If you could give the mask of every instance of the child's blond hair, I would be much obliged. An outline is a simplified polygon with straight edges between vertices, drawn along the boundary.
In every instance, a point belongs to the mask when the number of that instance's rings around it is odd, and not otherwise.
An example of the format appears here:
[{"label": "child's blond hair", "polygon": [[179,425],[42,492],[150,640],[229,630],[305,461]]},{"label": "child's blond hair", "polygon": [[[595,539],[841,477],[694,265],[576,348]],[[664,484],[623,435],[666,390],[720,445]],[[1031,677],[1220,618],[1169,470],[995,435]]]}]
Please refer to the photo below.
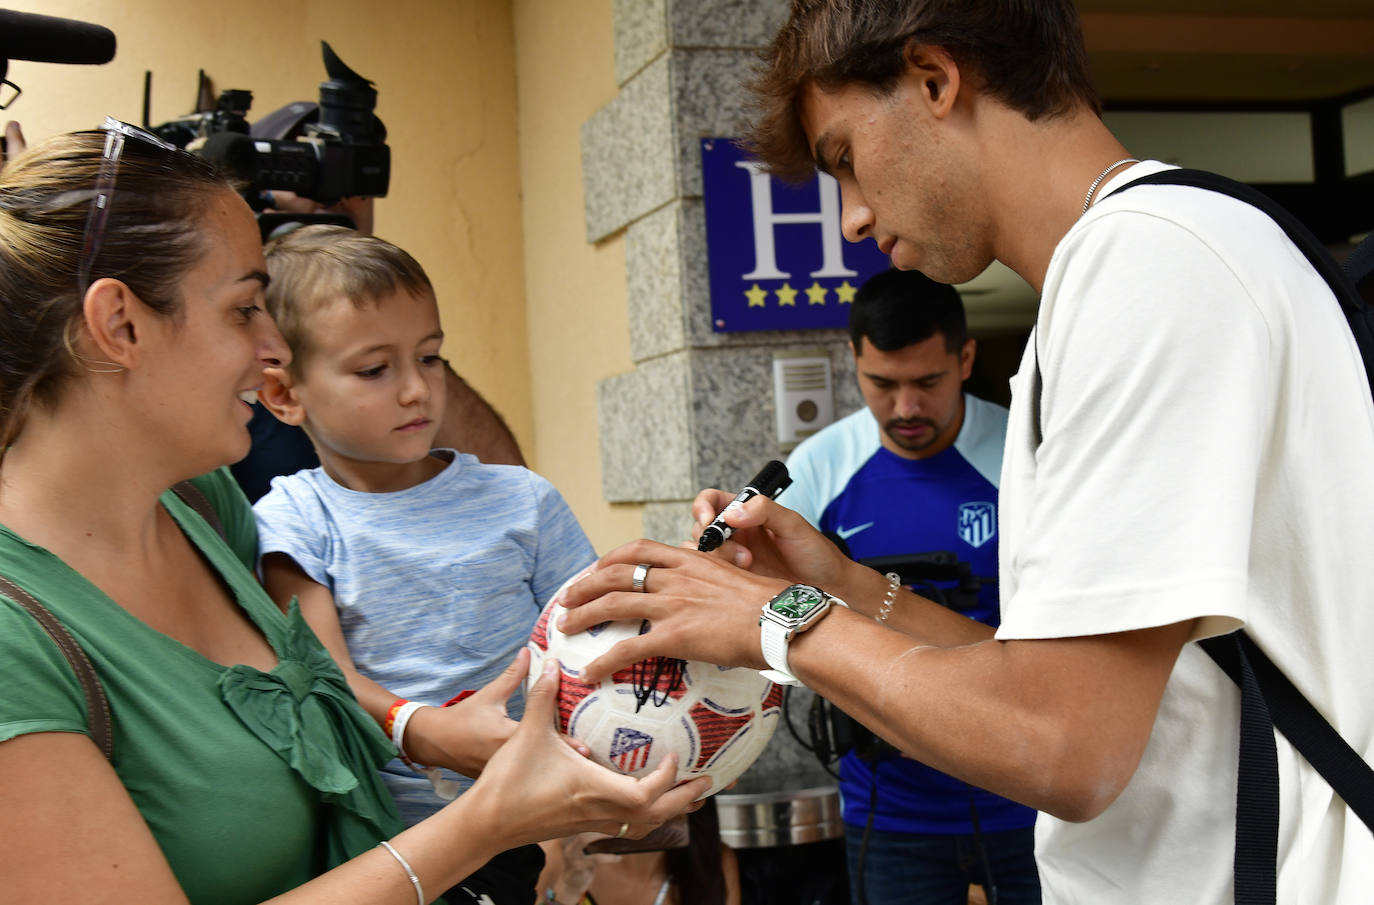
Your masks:
[{"label": "child's blond hair", "polygon": [[403,288],[414,295],[433,294],[433,287],[422,267],[410,254],[387,241],[340,226],[314,225],[299,228],[270,242],[264,250],[271,281],[266,293],[266,305],[293,353],[292,370],[298,370],[310,353],[310,331],[308,325],[312,313],[325,304],[343,298],[360,308]]}]

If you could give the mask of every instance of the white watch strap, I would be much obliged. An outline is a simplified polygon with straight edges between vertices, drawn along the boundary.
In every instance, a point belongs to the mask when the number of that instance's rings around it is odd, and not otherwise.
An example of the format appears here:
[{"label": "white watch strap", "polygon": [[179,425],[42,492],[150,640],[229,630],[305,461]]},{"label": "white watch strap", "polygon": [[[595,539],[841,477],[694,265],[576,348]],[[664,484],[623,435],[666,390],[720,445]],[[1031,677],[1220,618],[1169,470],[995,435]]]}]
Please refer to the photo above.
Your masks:
[{"label": "white watch strap", "polygon": [[777,684],[786,685],[801,685],[800,681],[789,671],[787,631],[784,627],[768,619],[762,619],[760,627],[762,653],[765,660],[772,669],[760,671],[764,677]]}]

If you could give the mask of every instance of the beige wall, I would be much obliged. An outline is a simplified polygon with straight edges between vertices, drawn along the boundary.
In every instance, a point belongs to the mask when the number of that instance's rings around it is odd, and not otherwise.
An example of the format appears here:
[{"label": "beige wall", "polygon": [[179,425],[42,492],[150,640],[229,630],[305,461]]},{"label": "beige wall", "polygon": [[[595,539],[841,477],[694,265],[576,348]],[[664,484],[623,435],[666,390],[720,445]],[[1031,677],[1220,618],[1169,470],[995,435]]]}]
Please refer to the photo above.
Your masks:
[{"label": "beige wall", "polygon": [[327,39],[346,64],[378,85],[378,113],[387,125],[394,162],[390,195],[378,202],[376,232],[414,253],[435,282],[447,335],[446,353],[465,376],[503,412],[526,451],[535,445],[526,326],[516,114],[514,34],[509,0],[395,0],[384,5],[368,0],[239,0],[232,4],[153,0],[12,0],[6,7],[102,24],[114,30],[119,44],[115,60],[100,67],[11,62],[9,76],[25,93],[3,116],[20,120],[31,140],[74,129],[94,128],[106,112],[132,122],[140,122],[144,70],[153,70],[152,124],[191,112],[200,67],[213,79],[215,89],[240,88],[253,91],[252,120],[293,100],[315,100],[324,74],[318,41]]},{"label": "beige wall", "polygon": [[394,160],[390,195],[378,202],[376,232],[414,253],[436,283],[447,337],[445,349],[455,366],[505,415],[531,464],[561,489],[597,547],[602,551],[641,534],[641,506],[611,506],[602,499],[596,417],[596,381],[630,370],[623,236],[592,246],[585,240],[579,133],[582,122],[614,97],[612,0],[396,0],[383,6],[371,0],[240,0],[230,7],[179,0],[10,0],[9,8],[94,22],[112,28],[119,42],[115,61],[99,67],[12,62],[9,75],[25,92],[6,115],[21,121],[31,141],[66,130],[93,128],[105,113],[140,122],[144,69],[154,72],[150,121],[155,125],[192,110],[198,69],[204,68],[217,89],[242,88],[254,92],[250,121],[293,100],[314,100],[324,75],[318,42],[325,38],[348,65],[375,82]]},{"label": "beige wall", "polygon": [[643,534],[641,505],[611,505],[603,501],[597,432],[596,381],[634,369],[629,349],[623,233],[592,247],[585,239],[579,127],[615,96],[612,0],[514,0],[519,106],[520,160],[525,232],[525,268],[536,446],[532,463],[562,491],[600,553]]}]

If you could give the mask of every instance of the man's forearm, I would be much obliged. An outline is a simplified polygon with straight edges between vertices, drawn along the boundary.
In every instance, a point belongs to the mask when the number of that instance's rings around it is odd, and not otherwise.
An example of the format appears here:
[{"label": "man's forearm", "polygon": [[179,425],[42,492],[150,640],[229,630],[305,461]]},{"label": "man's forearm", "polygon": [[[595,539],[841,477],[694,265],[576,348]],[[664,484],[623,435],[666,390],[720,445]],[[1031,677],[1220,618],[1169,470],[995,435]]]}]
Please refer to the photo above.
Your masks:
[{"label": "man's forearm", "polygon": [[472,454],[485,463],[498,464],[525,465],[525,461],[515,437],[497,411],[460,376],[450,367],[446,367],[446,391],[445,412],[435,442],[437,446],[448,447]]},{"label": "man's forearm", "polygon": [[1179,651],[1190,635],[1190,623],[1119,634],[1081,638],[1000,642],[990,638],[957,646],[940,646],[925,639],[888,632],[860,614],[838,610],[793,642],[788,662],[805,684],[910,756],[968,782],[1068,820],[1090,819],[1112,802],[1130,779],[1148,740],[1161,697]]}]

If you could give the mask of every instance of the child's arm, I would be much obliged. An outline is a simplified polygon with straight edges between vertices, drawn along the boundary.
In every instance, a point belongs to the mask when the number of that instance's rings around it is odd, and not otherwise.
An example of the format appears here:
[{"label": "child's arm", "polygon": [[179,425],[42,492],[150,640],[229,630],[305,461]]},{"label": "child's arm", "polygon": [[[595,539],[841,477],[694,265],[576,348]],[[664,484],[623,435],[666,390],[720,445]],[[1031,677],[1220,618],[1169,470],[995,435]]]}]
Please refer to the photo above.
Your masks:
[{"label": "child's arm", "polygon": [[[505,704],[526,676],[527,663],[523,652],[503,674],[480,691],[449,707],[423,706],[407,722],[403,742],[406,754],[417,763],[430,766],[441,766],[470,777],[478,776],[486,762],[513,733],[517,725],[506,713]],[[283,553],[267,553],[261,563],[264,587],[275,602],[284,609],[295,596],[303,617],[339,665],[354,694],[370,716],[383,726],[397,695],[358,672],[349,654],[331,590],[309,578],[295,561]]]}]

